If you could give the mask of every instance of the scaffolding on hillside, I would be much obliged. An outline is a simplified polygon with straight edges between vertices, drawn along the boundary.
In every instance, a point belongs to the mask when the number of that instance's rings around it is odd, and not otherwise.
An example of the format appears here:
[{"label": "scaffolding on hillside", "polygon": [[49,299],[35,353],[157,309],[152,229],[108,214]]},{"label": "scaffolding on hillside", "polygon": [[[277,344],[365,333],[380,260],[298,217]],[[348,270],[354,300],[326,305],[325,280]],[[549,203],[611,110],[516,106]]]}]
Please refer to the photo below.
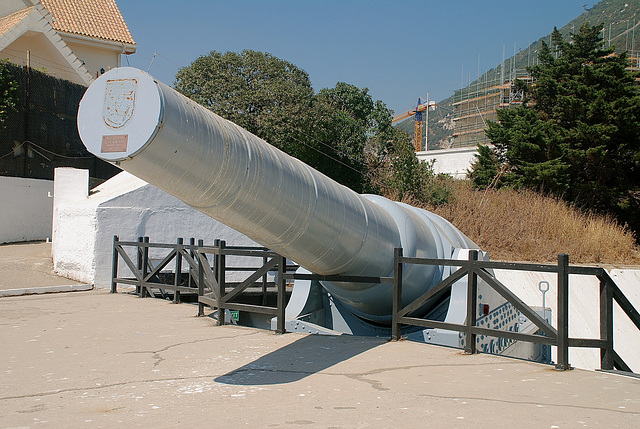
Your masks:
[{"label": "scaffolding on hillside", "polygon": [[466,147],[489,143],[485,133],[488,121],[497,121],[497,110],[522,103],[522,93],[515,88],[516,80],[523,80],[527,83],[532,83],[532,77],[523,69],[511,69],[509,77],[505,77],[504,68],[498,67],[466,87],[456,92],[453,105],[454,109],[454,142],[453,147]]},{"label": "scaffolding on hillside", "polygon": [[[519,64],[534,65],[538,63],[537,50],[532,51],[532,44],[526,49],[517,52],[514,44],[514,55],[505,61],[503,52],[503,59],[502,63],[472,82],[468,78],[468,84],[455,92],[453,105],[454,111],[454,130],[452,147],[468,147],[491,143],[485,133],[488,121],[497,121],[497,110],[514,106],[522,103],[522,93],[515,88],[516,80],[522,80],[529,84],[533,84],[533,79],[524,67],[516,68],[516,60],[519,56]],[[628,71],[640,72],[640,50],[636,39],[640,33],[636,34],[636,27],[640,28],[640,21],[620,21],[607,27],[603,27],[601,35],[604,47],[616,46],[616,54],[626,53],[629,63]],[[553,44],[549,36],[545,41],[551,48]],[[640,85],[640,78],[636,79]],[[572,27],[572,32],[577,30]],[[618,35],[612,37],[612,33]]]}]

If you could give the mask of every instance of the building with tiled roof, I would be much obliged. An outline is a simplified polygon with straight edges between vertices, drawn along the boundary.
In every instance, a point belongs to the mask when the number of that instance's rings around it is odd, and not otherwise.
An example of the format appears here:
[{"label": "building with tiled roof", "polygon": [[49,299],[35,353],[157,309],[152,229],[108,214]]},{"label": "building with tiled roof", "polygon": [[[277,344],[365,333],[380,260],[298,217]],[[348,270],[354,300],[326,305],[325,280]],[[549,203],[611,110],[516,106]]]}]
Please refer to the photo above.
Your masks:
[{"label": "building with tiled roof", "polygon": [[102,73],[110,69],[121,65],[121,54],[133,54],[136,50],[136,45],[115,0],[1,0],[0,5],[0,58],[21,65],[29,65],[61,78],[87,86]]},{"label": "building with tiled roof", "polygon": [[60,33],[91,39],[97,39],[116,43],[127,48],[135,47],[135,43],[123,18],[114,0],[40,0],[43,5],[53,17],[52,27]]}]

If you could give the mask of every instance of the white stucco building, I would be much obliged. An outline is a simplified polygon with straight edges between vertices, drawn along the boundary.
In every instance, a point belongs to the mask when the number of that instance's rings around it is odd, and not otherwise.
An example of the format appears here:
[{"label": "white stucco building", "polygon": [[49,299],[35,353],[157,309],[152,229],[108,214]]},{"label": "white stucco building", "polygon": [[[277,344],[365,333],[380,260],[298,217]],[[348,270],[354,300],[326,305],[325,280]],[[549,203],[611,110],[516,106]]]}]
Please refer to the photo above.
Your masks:
[{"label": "white stucco building", "polygon": [[136,50],[136,44],[114,0],[1,0],[0,5],[0,59],[7,59],[14,64],[27,65],[63,79],[87,86],[103,72],[121,65],[121,54],[133,54]]},{"label": "white stucco building", "polygon": [[[175,243],[178,237],[183,237],[187,245],[190,238],[201,239],[208,245],[212,245],[215,238],[226,240],[230,245],[243,246],[258,246],[258,244],[236,231],[191,208],[172,196],[125,172],[119,174],[94,189],[88,195],[88,171],[69,168],[57,168],[55,172],[52,253],[55,273],[82,282],[94,284],[96,288],[110,288],[111,278],[113,236],[118,235],[122,241],[136,241],[139,236],[148,236],[153,243]],[[120,268],[126,270],[122,262]]]},{"label": "white stucco building", "polygon": [[433,168],[436,174],[442,173],[451,175],[456,179],[465,179],[468,171],[475,160],[475,156],[478,152],[476,146],[467,147],[444,149],[416,152],[417,159],[429,162],[435,160]]}]

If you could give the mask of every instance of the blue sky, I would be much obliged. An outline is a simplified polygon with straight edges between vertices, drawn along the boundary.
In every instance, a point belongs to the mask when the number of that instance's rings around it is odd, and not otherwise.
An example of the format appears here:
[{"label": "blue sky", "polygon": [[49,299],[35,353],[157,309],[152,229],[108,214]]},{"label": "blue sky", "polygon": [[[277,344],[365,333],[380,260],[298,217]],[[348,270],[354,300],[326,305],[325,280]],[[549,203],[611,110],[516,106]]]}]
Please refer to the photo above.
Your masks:
[{"label": "blue sky", "polygon": [[508,58],[513,52],[515,47],[524,49],[532,42],[551,32],[554,25],[560,28],[583,12],[583,3],[590,7],[595,3],[582,0],[492,1],[464,0],[415,1],[341,0],[262,0],[116,0],[138,46],[138,52],[123,60],[123,64],[147,70],[157,52],[149,73],[171,86],[178,68],[189,65],[196,58],[213,50],[222,52],[249,49],[267,52],[293,63],[307,72],[316,91],[333,86],[340,81],[367,88],[374,99],[382,100],[397,113],[406,110],[420,97],[425,97],[428,90],[431,100],[441,101],[460,86],[462,77],[472,80],[501,61],[504,46]]}]

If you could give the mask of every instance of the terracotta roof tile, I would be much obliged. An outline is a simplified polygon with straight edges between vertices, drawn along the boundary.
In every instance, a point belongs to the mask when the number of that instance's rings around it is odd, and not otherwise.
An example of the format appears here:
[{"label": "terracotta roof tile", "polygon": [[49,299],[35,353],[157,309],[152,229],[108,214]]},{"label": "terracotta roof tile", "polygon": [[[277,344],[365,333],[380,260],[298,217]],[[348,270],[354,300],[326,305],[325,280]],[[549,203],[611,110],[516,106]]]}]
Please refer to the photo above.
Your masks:
[{"label": "terracotta roof tile", "polygon": [[28,8],[15,12],[7,16],[0,18],[0,35],[3,35],[7,31],[13,27],[19,22],[23,19],[32,11],[34,7],[33,6]]},{"label": "terracotta roof tile", "polygon": [[118,7],[115,0],[40,0],[42,4],[53,17],[52,27],[57,31],[110,41],[134,45],[136,45]]}]

